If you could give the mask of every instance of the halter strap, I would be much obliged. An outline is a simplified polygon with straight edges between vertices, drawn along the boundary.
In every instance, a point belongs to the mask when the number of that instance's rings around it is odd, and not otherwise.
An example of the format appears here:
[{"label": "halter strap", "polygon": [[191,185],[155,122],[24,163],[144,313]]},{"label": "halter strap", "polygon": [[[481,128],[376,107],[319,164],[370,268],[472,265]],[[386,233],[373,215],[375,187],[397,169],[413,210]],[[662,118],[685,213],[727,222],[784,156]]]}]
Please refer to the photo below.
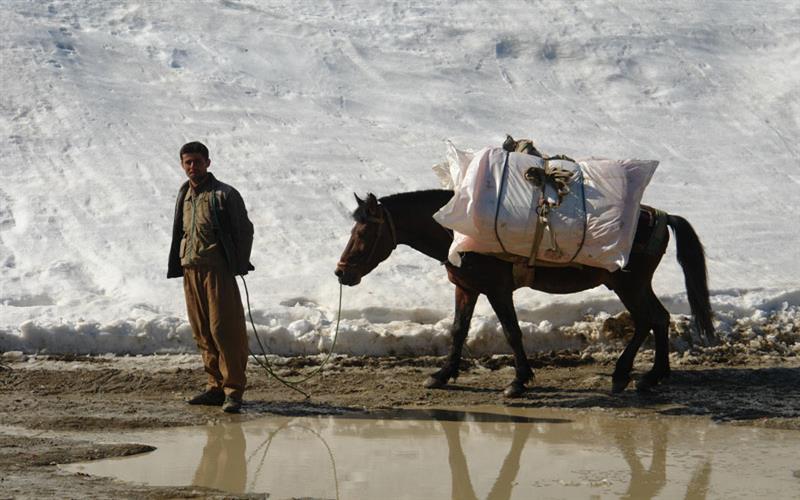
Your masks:
[{"label": "halter strap", "polygon": [[[381,216],[372,216],[366,217],[365,221],[379,224],[378,229],[378,233],[367,258],[362,262],[354,265],[365,265],[371,261],[380,242],[384,227],[384,223],[387,223],[392,242],[392,250],[396,249],[397,245],[397,239],[396,228],[391,214],[385,206],[379,203],[381,210]],[[340,261],[338,265],[348,267],[349,265],[341,261]]]},{"label": "halter strap", "polygon": [[[365,220],[369,222],[377,223],[381,225],[385,222],[387,222],[389,226],[390,232],[392,239],[393,249],[397,247],[397,242],[396,229],[391,214],[385,206],[381,204],[380,206],[382,213],[380,217],[374,216],[367,217]],[[380,238],[379,236],[376,240],[376,245]],[[382,227],[380,229],[382,232]]]},{"label": "halter strap", "polygon": [[397,246],[397,238],[396,229],[391,214],[385,206],[381,204],[381,207],[385,216],[385,218],[388,223],[390,229],[390,233],[392,237],[393,251]]}]

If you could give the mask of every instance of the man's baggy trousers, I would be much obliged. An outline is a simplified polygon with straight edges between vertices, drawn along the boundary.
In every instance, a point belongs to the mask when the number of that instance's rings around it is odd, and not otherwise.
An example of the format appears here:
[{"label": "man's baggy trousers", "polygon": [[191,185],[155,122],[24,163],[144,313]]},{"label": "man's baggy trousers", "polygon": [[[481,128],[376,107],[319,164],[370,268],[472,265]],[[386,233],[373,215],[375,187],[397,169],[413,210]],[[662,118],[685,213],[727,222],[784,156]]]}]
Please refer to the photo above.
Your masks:
[{"label": "man's baggy trousers", "polygon": [[224,269],[209,267],[186,267],[184,271],[184,288],[189,322],[192,328],[194,338],[202,354],[205,370],[208,375],[207,390],[223,390],[226,395],[241,398],[246,384],[246,365],[249,352],[244,312],[238,287],[234,275]]}]

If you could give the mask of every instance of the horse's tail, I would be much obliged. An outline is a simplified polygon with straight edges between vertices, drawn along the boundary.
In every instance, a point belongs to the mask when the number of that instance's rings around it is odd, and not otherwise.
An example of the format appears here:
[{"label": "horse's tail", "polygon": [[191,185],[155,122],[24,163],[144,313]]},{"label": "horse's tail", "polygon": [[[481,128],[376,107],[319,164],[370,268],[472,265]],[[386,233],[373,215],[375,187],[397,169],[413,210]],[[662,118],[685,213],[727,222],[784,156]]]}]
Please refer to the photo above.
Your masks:
[{"label": "horse's tail", "polygon": [[716,341],[716,336],[712,318],[712,312],[710,304],[704,248],[693,228],[685,218],[669,214],[667,223],[672,229],[675,235],[677,246],[677,259],[683,270],[689,303],[695,324],[701,335],[705,337],[707,341]]}]

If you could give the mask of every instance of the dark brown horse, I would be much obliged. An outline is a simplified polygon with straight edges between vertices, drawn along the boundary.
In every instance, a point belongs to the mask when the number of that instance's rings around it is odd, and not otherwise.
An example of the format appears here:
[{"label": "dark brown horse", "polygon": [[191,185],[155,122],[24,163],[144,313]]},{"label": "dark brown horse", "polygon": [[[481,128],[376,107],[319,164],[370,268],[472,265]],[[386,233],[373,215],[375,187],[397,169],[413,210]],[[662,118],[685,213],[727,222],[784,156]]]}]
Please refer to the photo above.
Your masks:
[{"label": "dark brown horse", "polygon": [[[452,191],[431,190],[397,194],[379,199],[370,193],[365,201],[356,197],[358,207],[353,214],[355,225],[335,272],[341,284],[353,286],[391,254],[398,244],[405,244],[445,264],[450,281],[455,284],[455,314],[451,332],[452,346],[445,365],[426,380],[425,387],[442,388],[451,380],[457,378],[462,351],[476,302],[480,294],[485,294],[501,323],[506,338],[514,353],[516,376],[504,392],[507,397],[519,397],[533,376],[523,345],[512,296],[516,285],[512,271],[512,263],[492,256],[474,253],[463,254],[461,267],[455,267],[446,261],[453,233],[440,225],[431,217],[454,196]],[[637,390],[649,390],[669,375],[668,340],[669,314],[652,290],[651,280],[669,242],[669,232],[663,227],[661,237],[655,238],[654,210],[643,207],[640,213],[633,250],[626,268],[614,272],[592,267],[537,267],[531,288],[549,293],[568,294],[604,285],[614,291],[631,314],[635,329],[634,335],[617,362],[612,377],[612,392],[622,392],[629,383],[635,355],[649,333],[653,331],[655,340],[655,359],[653,367],[637,383]],[[680,216],[668,215],[665,222],[674,231],[677,242],[677,258],[683,269],[689,302],[696,327],[710,341],[714,336],[703,247],[691,225]]]}]

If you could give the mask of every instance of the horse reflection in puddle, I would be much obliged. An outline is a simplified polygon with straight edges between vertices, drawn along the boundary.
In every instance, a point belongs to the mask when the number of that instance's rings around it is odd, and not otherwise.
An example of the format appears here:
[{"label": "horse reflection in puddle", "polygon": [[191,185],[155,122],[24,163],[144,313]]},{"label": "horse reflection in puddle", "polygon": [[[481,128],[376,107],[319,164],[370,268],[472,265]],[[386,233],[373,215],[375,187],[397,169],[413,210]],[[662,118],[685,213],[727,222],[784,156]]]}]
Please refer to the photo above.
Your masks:
[{"label": "horse reflection in puddle", "polygon": [[[466,458],[461,445],[460,432],[462,424],[442,425],[448,446],[448,457],[451,471],[452,499],[460,499],[477,500],[470,476]],[[492,500],[510,499],[513,487],[520,468],[521,455],[532,428],[531,424],[520,424],[514,426],[511,446],[491,490],[486,498]]]},{"label": "horse reflection in puddle", "polygon": [[[655,498],[663,488],[667,481],[666,471],[667,465],[668,437],[668,423],[661,421],[655,421],[649,428],[652,445],[651,459],[649,468],[644,467],[638,454],[636,444],[641,441],[632,437],[630,429],[624,426],[616,425],[608,431],[613,435],[622,456],[630,468],[631,477],[627,491],[621,498],[628,499],[648,499]],[[709,460],[701,459],[689,482],[685,496],[685,500],[704,500],[708,493],[712,466]]]},{"label": "horse reflection in puddle", "polygon": [[[651,459],[649,468],[645,468],[637,452],[638,439],[633,439],[629,427],[616,425],[606,430],[614,437],[615,443],[630,470],[630,475],[627,490],[620,498],[629,499],[649,499],[656,498],[667,483],[668,424],[662,422],[656,422],[649,428],[652,445]],[[511,498],[513,487],[518,481],[522,453],[530,437],[533,425],[524,423],[513,423],[511,445],[486,500],[505,500]],[[451,495],[454,500],[478,500],[471,480],[466,457],[461,444],[460,433],[465,424],[442,423],[442,428],[448,444],[448,455],[451,472]],[[709,459],[700,460],[689,481],[684,498],[688,500],[704,500],[708,496],[712,466]],[[570,442],[549,433],[536,433],[536,440],[555,444]]]}]

